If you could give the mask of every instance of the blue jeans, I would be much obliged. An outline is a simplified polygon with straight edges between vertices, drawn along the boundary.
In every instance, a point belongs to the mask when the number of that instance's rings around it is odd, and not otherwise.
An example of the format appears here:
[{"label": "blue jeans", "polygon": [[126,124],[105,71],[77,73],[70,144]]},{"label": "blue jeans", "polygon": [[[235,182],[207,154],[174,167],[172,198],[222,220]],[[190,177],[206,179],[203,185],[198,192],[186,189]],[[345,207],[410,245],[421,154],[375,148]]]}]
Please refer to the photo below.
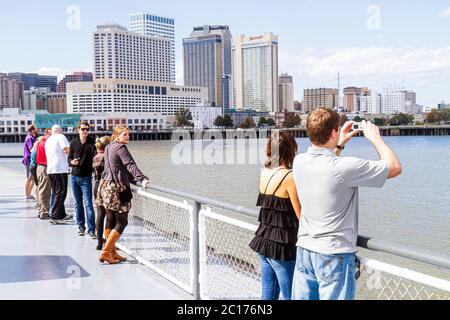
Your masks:
[{"label": "blue jeans", "polygon": [[284,300],[291,300],[292,284],[293,275],[295,264],[295,260],[288,260],[288,261],[272,259],[260,254],[257,256],[259,256],[261,267],[262,289],[262,300],[274,300],[279,299],[280,290]]},{"label": "blue jeans", "polygon": [[321,254],[298,247],[293,283],[292,296],[294,300],[354,300],[356,289],[356,253],[332,254],[333,255]]},{"label": "blue jeans", "polygon": [[51,192],[50,205],[50,213],[52,209],[54,204],[55,198],[55,194],[52,190]]},{"label": "blue jeans", "polygon": [[92,177],[82,177],[72,176],[72,188],[75,201],[75,206],[77,219],[77,223],[79,228],[85,228],[85,211],[86,209],[88,231],[95,232],[95,215],[93,206],[92,193]]}]

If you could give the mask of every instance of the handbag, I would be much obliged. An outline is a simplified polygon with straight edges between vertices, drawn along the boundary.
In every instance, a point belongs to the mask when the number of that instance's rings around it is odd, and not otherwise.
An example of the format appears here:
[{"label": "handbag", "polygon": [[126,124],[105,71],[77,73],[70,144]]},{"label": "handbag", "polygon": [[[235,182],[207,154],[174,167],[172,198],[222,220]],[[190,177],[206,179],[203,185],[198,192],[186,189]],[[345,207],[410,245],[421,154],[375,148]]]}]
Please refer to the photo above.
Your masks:
[{"label": "handbag", "polygon": [[117,192],[119,193],[119,198],[121,205],[131,202],[131,201],[133,197],[130,186],[126,186],[121,182],[116,180],[116,178],[112,170],[112,167],[110,161],[108,151],[110,150],[105,150],[105,157],[107,158],[111,175],[115,184],[117,188]]}]

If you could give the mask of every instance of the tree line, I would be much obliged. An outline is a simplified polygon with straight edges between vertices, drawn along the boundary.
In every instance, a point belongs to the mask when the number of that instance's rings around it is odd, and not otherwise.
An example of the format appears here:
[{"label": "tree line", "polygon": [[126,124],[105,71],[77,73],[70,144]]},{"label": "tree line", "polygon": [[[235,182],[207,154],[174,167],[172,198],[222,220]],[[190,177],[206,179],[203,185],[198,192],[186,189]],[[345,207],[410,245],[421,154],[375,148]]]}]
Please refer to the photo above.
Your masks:
[{"label": "tree line", "polygon": [[[245,129],[260,127],[272,127],[276,126],[275,121],[271,118],[260,117],[257,126],[253,118],[249,116],[239,126],[240,128]],[[175,125],[179,127],[193,127],[192,116],[191,112],[186,108],[180,108],[175,115]],[[214,121],[214,126],[221,128],[234,128],[238,127],[234,124],[232,117],[230,115],[226,115],[223,117],[219,115]],[[286,128],[292,128],[301,125],[301,119],[299,115],[295,114],[287,114],[284,121],[282,126]]]},{"label": "tree line", "polygon": [[[409,114],[400,113],[391,116],[390,118],[378,117],[373,118],[372,121],[376,126],[396,126],[418,124],[424,124],[419,122],[414,123],[414,116]],[[450,109],[438,110],[434,109],[425,115],[424,123],[435,124],[445,124],[450,122]],[[249,116],[239,126],[240,128],[245,129],[260,127],[275,127],[276,125],[274,119],[270,118],[260,117],[257,125],[253,117]],[[175,115],[175,124],[180,127],[193,127],[191,112],[186,108],[180,108]],[[301,117],[297,114],[287,113],[281,127],[288,128],[293,128],[301,125]],[[232,118],[229,114],[224,116],[225,117],[219,116],[215,119],[214,124],[215,127],[224,128],[236,128]],[[348,120],[347,116],[344,113],[341,117],[341,124]],[[360,122],[366,118],[357,116],[352,121]]]}]

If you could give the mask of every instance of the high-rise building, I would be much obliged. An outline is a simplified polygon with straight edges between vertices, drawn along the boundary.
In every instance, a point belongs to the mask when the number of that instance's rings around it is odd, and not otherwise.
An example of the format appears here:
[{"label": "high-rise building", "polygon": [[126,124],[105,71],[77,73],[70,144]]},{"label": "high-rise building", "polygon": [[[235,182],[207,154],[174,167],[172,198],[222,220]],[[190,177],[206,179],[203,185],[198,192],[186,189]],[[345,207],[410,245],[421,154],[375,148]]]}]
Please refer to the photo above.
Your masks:
[{"label": "high-rise building", "polygon": [[232,90],[233,85],[232,74],[224,74],[222,77],[222,84],[223,104],[223,109],[222,116],[226,116],[224,115],[230,110],[232,106],[233,96],[233,88]]},{"label": "high-rise building", "polygon": [[5,74],[0,73],[0,109],[7,108],[22,108],[22,100],[23,86],[24,86],[23,82],[10,77]]},{"label": "high-rise building", "polygon": [[364,89],[358,99],[359,109],[354,111],[372,114],[396,114],[401,113],[414,114],[418,113],[422,110],[422,106],[416,104],[416,92],[395,88],[385,88],[379,93],[373,90]]},{"label": "high-rise building", "polygon": [[141,13],[135,13],[130,15],[130,30],[141,35],[145,35],[155,37],[167,39],[170,43],[169,56],[169,65],[170,75],[169,82],[176,83],[175,49],[175,20],[172,18],[159,15],[140,12]]},{"label": "high-rise building", "polygon": [[66,94],[61,92],[62,93],[51,93],[47,94],[47,109],[49,113],[64,114],[68,113],[67,112],[67,103]]},{"label": "high-rise building", "polygon": [[36,87],[41,88],[49,88],[51,92],[56,92],[57,80],[57,76],[38,75],[36,82]]},{"label": "high-rise building", "polygon": [[385,88],[381,93],[381,113],[386,114],[409,113],[415,113],[414,111],[416,108],[416,93],[412,91],[407,91],[402,89],[394,88]]},{"label": "high-rise building", "polygon": [[37,88],[31,87],[30,90],[23,90],[23,110],[34,111],[32,112],[39,111],[43,111],[47,110],[47,96],[50,92],[50,88]]},{"label": "high-rise building", "polygon": [[282,74],[279,78],[279,109],[281,110],[290,111],[294,111],[294,90],[292,76],[291,76],[287,74]]},{"label": "high-rise building", "polygon": [[234,38],[232,51],[233,63],[233,104],[234,108],[240,110],[251,109],[264,112],[275,112],[279,110],[278,103],[278,37],[272,33],[267,33],[257,36],[251,36],[239,35]]},{"label": "high-rise building", "polygon": [[208,92],[207,88],[196,87],[178,86],[168,82],[164,83],[158,82],[125,80],[115,79],[104,79],[91,82],[75,82],[67,84],[67,98],[68,112],[84,114],[89,113],[149,113],[167,116],[173,116],[181,108],[187,108],[196,106],[206,101],[208,97]]},{"label": "high-rise building", "polygon": [[[202,36],[209,35],[219,35],[222,43],[221,53],[222,59],[222,90],[223,102],[217,105],[222,105],[225,113],[228,111],[231,106],[232,94],[232,36],[228,26],[222,25],[215,25],[213,26],[208,25],[204,26],[194,27],[190,37]],[[185,85],[189,85],[186,82]]]},{"label": "high-rise building", "polygon": [[222,106],[222,74],[223,70],[222,63],[222,40],[220,36],[215,34],[208,34],[206,31],[204,35],[193,36],[183,39],[184,82],[186,86],[195,86],[208,87],[209,96],[208,99],[212,106]]},{"label": "high-rise building", "polygon": [[338,89],[330,88],[313,88],[311,89],[305,89],[304,92],[303,108],[305,112],[309,112],[319,107],[325,107],[329,108],[334,109],[338,107]]},{"label": "high-rise building", "polygon": [[377,92],[373,90],[364,90],[358,97],[358,109],[354,110],[355,111],[363,113],[378,114],[382,113],[381,110],[381,95]]},{"label": "high-rise building", "polygon": [[170,82],[171,78],[170,61],[171,61],[170,42],[168,39],[159,37],[146,36],[130,32],[124,27],[117,25],[100,25],[94,33],[94,79],[124,79],[140,81],[149,81]]},{"label": "high-rise building", "polygon": [[347,88],[344,88],[344,96],[343,103],[344,111],[349,112],[356,112],[360,110],[359,103],[359,98],[360,96],[368,91],[368,88],[349,87],[345,87]]},{"label": "high-rise building", "polygon": [[17,72],[15,73],[9,73],[8,75],[9,77],[23,82],[24,90],[30,90],[31,87],[38,88],[49,88],[51,92],[55,92],[57,84],[57,76],[40,75],[33,73],[21,73]]},{"label": "high-rise building", "polygon": [[406,95],[404,91],[397,89],[389,88],[385,88],[381,93],[381,113],[386,114],[391,114],[404,113],[405,109]]},{"label": "high-rise building", "polygon": [[405,113],[410,114],[415,114],[420,113],[423,108],[423,106],[417,104],[416,101],[416,93],[412,91],[405,91]]},{"label": "high-rise building", "polygon": [[73,82],[91,82],[93,79],[93,74],[90,72],[74,72],[74,73],[70,75],[66,75],[58,84],[56,90],[56,92],[61,93],[65,93],[66,91],[66,83]]},{"label": "high-rise building", "polygon": [[208,89],[203,87],[183,86],[177,86],[170,82],[170,70],[169,66],[170,54],[170,48],[168,39],[141,35],[129,32],[125,28],[115,25],[98,26],[98,30],[94,34],[94,49],[95,73],[93,82],[75,82],[67,83],[67,112],[72,113],[88,114],[95,113],[145,113],[149,115],[172,116],[182,107],[187,108],[201,104],[208,100]]}]

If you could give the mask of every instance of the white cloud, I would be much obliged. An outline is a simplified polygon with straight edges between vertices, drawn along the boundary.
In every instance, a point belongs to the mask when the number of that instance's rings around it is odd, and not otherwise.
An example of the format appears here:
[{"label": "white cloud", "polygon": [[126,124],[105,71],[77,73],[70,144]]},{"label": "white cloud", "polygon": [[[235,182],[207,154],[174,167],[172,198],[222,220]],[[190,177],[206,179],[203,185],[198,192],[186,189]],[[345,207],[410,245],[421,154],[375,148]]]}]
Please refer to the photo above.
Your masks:
[{"label": "white cloud", "polygon": [[439,16],[442,18],[446,18],[450,17],[450,7],[448,7],[448,8],[439,13]]},{"label": "white cloud", "polygon": [[450,46],[440,48],[418,47],[420,48],[404,47],[371,46],[369,47],[356,47],[340,48],[329,50],[321,54],[309,48],[299,53],[295,53],[280,50],[280,70],[298,74],[301,77],[306,77],[316,79],[326,79],[334,76],[339,72],[350,76],[359,77],[379,75],[414,74],[423,72],[436,71],[446,68],[450,68]]},{"label": "white cloud", "polygon": [[296,99],[301,99],[303,95],[302,90],[308,87],[326,86],[331,87],[337,87],[337,72],[341,74],[342,79],[341,86],[353,85],[358,86],[367,86],[379,89],[389,85],[410,86],[420,92],[420,85],[427,83],[447,81],[450,77],[450,46],[437,48],[420,47],[370,46],[368,47],[353,47],[337,48],[321,52],[313,48],[307,48],[299,52],[291,52],[280,49],[279,56],[280,72],[287,72],[293,76]]},{"label": "white cloud", "polygon": [[37,73],[43,75],[53,75],[58,77],[58,81],[59,81],[64,78],[64,76],[68,74],[72,74],[74,72],[81,71],[92,72],[89,70],[80,69],[72,70],[64,69],[57,67],[47,67],[45,66],[31,72],[33,73]]},{"label": "white cloud", "polygon": [[365,76],[369,75],[413,73],[437,70],[450,67],[450,47],[434,48],[423,47],[417,48],[403,47],[370,46],[372,47],[353,47],[333,49],[323,54],[318,54],[316,50],[307,49],[299,54],[293,54],[286,51],[280,50],[280,59],[281,67],[293,70],[309,77],[315,78],[328,77],[334,75],[339,72],[354,76]]}]

